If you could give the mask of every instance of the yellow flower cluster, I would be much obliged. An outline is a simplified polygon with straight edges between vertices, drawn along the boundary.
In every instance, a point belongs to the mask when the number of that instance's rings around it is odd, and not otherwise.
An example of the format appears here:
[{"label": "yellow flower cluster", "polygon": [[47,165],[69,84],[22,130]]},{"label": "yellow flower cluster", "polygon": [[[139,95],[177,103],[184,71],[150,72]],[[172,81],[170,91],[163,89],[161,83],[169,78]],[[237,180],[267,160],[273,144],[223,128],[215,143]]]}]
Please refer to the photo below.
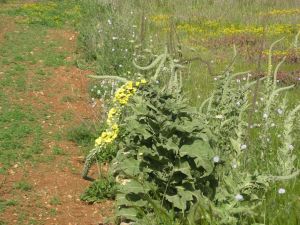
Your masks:
[{"label": "yellow flower cluster", "polygon": [[110,143],[114,140],[115,140],[118,135],[119,131],[119,128],[117,124],[113,124],[110,130],[107,130],[101,133],[101,136],[95,140],[95,146],[100,146],[106,143]]},{"label": "yellow flower cluster", "polygon": [[115,117],[119,115],[120,111],[121,110],[115,107],[113,107],[113,109],[112,107],[108,113],[107,122],[107,123],[109,126],[113,124],[114,120]]},{"label": "yellow flower cluster", "polygon": [[133,82],[134,81],[129,81],[119,89],[117,90],[114,98],[114,102],[118,102],[121,105],[125,105],[127,104],[130,97],[135,93],[137,89],[140,85],[141,84],[145,84],[147,80],[143,79],[141,81]]},{"label": "yellow flower cluster", "polygon": [[144,79],[140,79],[142,80],[136,82],[130,81],[129,81],[116,91],[114,98],[114,101],[115,105],[109,110],[106,122],[109,128],[102,132],[100,136],[100,137],[95,140],[95,146],[103,146],[106,144],[113,142],[117,137],[119,132],[119,128],[117,124],[121,110],[122,106],[127,104],[129,99],[132,95],[136,93],[137,89],[141,84],[145,84],[146,80]]},{"label": "yellow flower cluster", "polygon": [[42,12],[45,11],[47,11],[55,9],[57,6],[57,4],[53,2],[48,2],[50,3],[42,3],[44,4],[38,3],[28,3],[24,4],[21,8],[26,10]]},{"label": "yellow flower cluster", "polygon": [[151,16],[150,18],[152,22],[153,20],[153,22],[158,24],[163,23],[167,23],[165,22],[169,21],[170,17],[169,15],[160,14],[160,15]]},{"label": "yellow flower cluster", "polygon": [[267,29],[268,29],[268,33],[275,35],[284,34],[292,34],[295,29],[296,28],[289,24],[272,24],[274,25],[270,25]]},{"label": "yellow flower cluster", "polygon": [[[300,50],[297,50],[297,49],[293,51],[289,50],[291,51],[287,50],[272,50],[272,56],[282,57],[285,56],[289,56],[295,54],[299,54],[300,52]],[[262,53],[267,56],[269,55],[269,50],[264,50]]]},{"label": "yellow flower cluster", "polygon": [[266,16],[272,16],[285,15],[300,14],[300,8],[296,8],[292,9],[275,9],[266,13],[261,13],[261,15]]},{"label": "yellow flower cluster", "polygon": [[222,31],[223,34],[228,35],[239,34],[246,33],[253,34],[257,34],[259,35],[263,33],[263,27],[261,26],[247,26],[240,28],[238,28],[232,25],[232,26],[224,28]]},{"label": "yellow flower cluster", "polygon": [[186,32],[190,34],[195,34],[204,32],[203,31],[203,29],[198,25],[191,24],[185,23],[183,24],[181,24],[177,26],[177,29],[180,31]]},{"label": "yellow flower cluster", "polygon": [[[236,35],[243,34],[262,35],[264,32],[264,27],[260,25],[252,24],[254,25],[245,25],[241,24],[239,25],[231,24],[227,25],[223,24],[216,20],[198,20],[198,22],[180,22],[176,27],[178,31],[185,33],[189,35],[193,35],[197,36],[197,35],[201,34],[201,38],[207,38],[216,37],[224,35]],[[300,28],[300,24],[281,24],[271,24],[266,27],[266,34],[271,35],[294,34]],[[289,14],[296,13],[300,12],[300,9],[290,9],[286,10],[275,10],[269,12],[272,14]],[[154,22],[160,21],[164,21],[169,19],[169,15],[157,15],[151,17]],[[170,30],[168,26],[162,27],[162,31],[168,32]]]}]

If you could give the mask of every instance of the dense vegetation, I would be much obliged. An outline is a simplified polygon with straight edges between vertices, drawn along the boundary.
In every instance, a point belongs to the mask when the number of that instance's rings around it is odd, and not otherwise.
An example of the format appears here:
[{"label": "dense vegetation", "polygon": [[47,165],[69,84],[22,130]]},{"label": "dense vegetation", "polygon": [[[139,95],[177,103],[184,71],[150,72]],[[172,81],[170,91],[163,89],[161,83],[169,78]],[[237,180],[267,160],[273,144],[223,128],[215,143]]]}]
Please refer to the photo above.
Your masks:
[{"label": "dense vegetation", "polygon": [[[290,181],[280,182],[298,176],[296,147],[300,144],[296,140],[299,124],[295,123],[299,109],[299,99],[285,97],[281,93],[285,91],[296,96],[299,90],[289,86],[298,83],[297,61],[299,56],[298,37],[299,24],[295,21],[299,14],[292,2],[286,3],[289,8],[279,10],[285,6],[278,1],[272,7],[266,3],[240,1],[233,3],[218,1],[203,2],[189,1],[183,7],[176,1],[157,1],[149,3],[141,1],[103,3],[98,4],[92,1],[90,5],[98,7],[85,8],[92,19],[89,27],[85,27],[81,36],[81,43],[85,50],[87,60],[95,63],[92,67],[100,80],[110,80],[112,87],[129,80],[138,81],[142,77],[149,83],[144,87],[131,87],[135,90],[128,96],[124,95],[127,107],[117,107],[115,119],[118,130],[109,128],[112,124],[108,123],[108,132],[112,132],[107,141],[100,137],[94,149],[87,157],[84,177],[96,155],[100,156],[111,143],[117,144],[116,156],[112,162],[111,175],[116,177],[118,193],[116,196],[117,216],[120,220],[149,224],[281,224],[285,217],[283,212],[279,210],[281,204],[292,204],[295,209],[299,207],[297,201],[281,203],[277,200],[283,192],[285,197],[291,194],[291,199],[297,195],[296,185],[289,194],[285,193]],[[225,15],[218,10],[228,8],[236,13]],[[289,217],[290,224],[296,224],[299,219],[294,213],[294,217]],[[274,200],[278,203],[277,216],[273,218]],[[108,112],[108,121],[112,116],[112,111]],[[233,47],[237,53],[231,56]],[[193,110],[187,105],[196,106]],[[100,138],[105,144],[99,143]],[[235,73],[243,70],[247,72]]]},{"label": "dense vegetation", "polygon": [[[300,196],[299,167],[299,112],[300,48],[298,43],[300,28],[300,3],[296,1],[232,1],[210,0],[205,1],[181,0],[154,1],[134,0],[125,1],[111,0],[75,0],[71,1],[47,1],[39,3],[28,3],[16,9],[5,11],[9,15],[19,15],[21,23],[53,27],[68,26],[78,30],[78,53],[75,66],[92,71],[89,91],[92,101],[100,100],[103,104],[104,114],[99,125],[81,126],[69,133],[69,139],[87,147],[96,145],[87,153],[82,178],[91,179],[88,175],[90,168],[96,163],[100,169],[109,165],[109,173],[102,172],[81,197],[82,201],[95,202],[114,198],[116,207],[113,223],[121,223],[174,225],[219,224],[288,224],[295,225],[299,223]],[[39,127],[27,129],[26,124],[32,121],[30,112],[22,115],[25,125],[15,125],[40,138]],[[7,168],[12,164],[9,153],[2,162]],[[1,123],[5,124],[7,115],[3,114]],[[2,137],[0,144],[6,144]],[[17,135],[19,129],[13,129]],[[3,137],[8,133],[4,130]]]}]

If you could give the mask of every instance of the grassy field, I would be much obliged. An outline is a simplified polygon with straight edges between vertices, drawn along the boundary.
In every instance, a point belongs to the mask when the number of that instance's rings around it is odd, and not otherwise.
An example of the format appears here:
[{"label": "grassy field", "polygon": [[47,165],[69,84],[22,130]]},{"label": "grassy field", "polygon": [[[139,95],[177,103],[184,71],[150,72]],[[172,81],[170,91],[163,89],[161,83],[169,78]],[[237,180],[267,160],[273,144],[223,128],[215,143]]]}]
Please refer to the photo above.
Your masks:
[{"label": "grassy field", "polygon": [[[44,1],[40,2],[0,1],[0,126],[0,172],[1,176],[0,191],[0,224],[84,224],[110,216],[110,212],[99,217],[99,208],[103,208],[108,204],[112,208],[113,203],[101,203],[90,207],[76,201],[89,185],[86,181],[79,181],[83,164],[71,161],[73,156],[85,155],[87,150],[92,147],[99,130],[103,129],[103,124],[99,125],[112,103],[112,96],[121,83],[109,80],[101,81],[91,79],[87,84],[86,74],[118,76],[126,79],[135,80],[145,77],[148,81],[155,71],[142,72],[133,65],[133,61],[140,65],[148,65],[167,49],[171,56],[186,67],[182,70],[183,86],[183,93],[191,106],[199,107],[212,93],[223,72],[232,62],[235,48],[237,54],[231,67],[234,72],[247,71],[253,80],[267,75],[270,44],[282,38],[272,51],[273,67],[285,57],[285,61],[278,73],[278,87],[296,86],[286,92],[287,108],[291,108],[299,104],[300,98],[300,45],[296,36],[300,29],[300,2],[295,0],[280,1],[276,0],[253,1],[245,0],[234,1],[212,0],[199,1],[195,0],[148,0],[100,0]],[[255,224],[286,225],[299,225],[300,197],[300,183],[298,177],[289,181],[277,183],[271,187],[261,205],[256,209],[261,219]],[[39,170],[45,171],[44,164],[48,168],[59,166],[58,173],[65,177],[55,181],[55,174],[48,174],[56,184],[66,179],[71,180],[58,192],[39,198],[35,191],[44,190],[43,184],[36,185],[34,180],[27,179],[33,174],[35,180],[40,179]],[[113,181],[102,178],[94,183],[85,193],[82,199],[89,202],[114,198],[115,192]],[[293,148],[297,156],[296,167],[299,165],[300,129],[299,119],[296,119],[292,136],[295,140]],[[258,132],[254,129],[249,131],[249,143],[256,143]],[[165,65],[164,76],[156,81],[163,85],[167,78],[168,69]],[[108,160],[115,157],[113,148],[101,159]],[[72,182],[79,182],[80,189],[72,190]],[[242,76],[236,79],[236,84],[246,83]],[[22,196],[25,192],[31,197],[23,203]],[[63,207],[70,207],[71,216],[63,211]],[[81,210],[85,212],[80,217],[72,216]],[[38,212],[34,213],[30,208],[31,201]],[[45,182],[46,190],[52,190],[52,185]],[[260,92],[263,86],[258,86],[256,91],[253,87],[253,92]],[[284,188],[285,194],[278,194],[279,188]],[[42,201],[47,201],[49,206],[44,207]],[[100,104],[101,114],[95,110]],[[77,202],[73,209],[71,199]],[[180,224],[175,221],[163,224]],[[270,148],[277,148],[277,141]],[[257,164],[255,159],[252,163],[252,168]],[[66,168],[62,164],[68,161]],[[242,224],[253,224],[248,221]],[[8,218],[12,212],[14,216]],[[263,100],[253,99],[258,102]]]}]

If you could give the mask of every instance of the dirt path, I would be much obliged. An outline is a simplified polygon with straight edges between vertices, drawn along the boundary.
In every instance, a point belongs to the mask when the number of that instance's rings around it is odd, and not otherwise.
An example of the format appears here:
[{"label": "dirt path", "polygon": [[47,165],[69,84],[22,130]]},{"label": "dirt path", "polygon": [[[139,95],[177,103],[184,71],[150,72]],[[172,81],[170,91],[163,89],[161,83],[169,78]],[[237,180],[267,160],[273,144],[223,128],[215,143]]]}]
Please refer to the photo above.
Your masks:
[{"label": "dirt path", "polygon": [[[37,84],[37,73],[35,67],[40,66],[49,74],[38,81],[38,88],[27,89],[21,94],[22,98],[13,98],[14,104],[23,105],[29,105],[36,111],[42,112],[47,108],[43,116],[37,117],[36,121],[42,128],[43,136],[42,145],[43,151],[34,162],[29,160],[24,163],[17,162],[5,173],[0,175],[0,201],[10,202],[0,210],[0,224],[31,224],[86,225],[94,225],[102,223],[105,215],[109,215],[113,207],[109,201],[98,204],[89,205],[80,201],[80,196],[91,183],[82,179],[80,175],[83,164],[82,153],[77,145],[69,141],[65,137],[55,138],[59,134],[64,133],[68,127],[75,125],[87,120],[96,122],[98,114],[89,102],[87,91],[88,81],[86,75],[90,72],[78,69],[71,63],[61,66],[48,66],[44,68],[43,60],[39,60],[35,65],[23,63],[28,71],[26,79],[26,85]],[[67,62],[73,62],[76,48],[76,34],[73,30],[55,29],[48,29],[43,42],[58,42],[62,44],[56,50],[67,53],[64,59]],[[0,25],[0,42],[3,47],[6,43],[5,36],[10,33],[16,32],[15,23],[11,22]],[[28,54],[49,54],[38,47]],[[53,154],[53,148],[62,150],[64,154]]]}]

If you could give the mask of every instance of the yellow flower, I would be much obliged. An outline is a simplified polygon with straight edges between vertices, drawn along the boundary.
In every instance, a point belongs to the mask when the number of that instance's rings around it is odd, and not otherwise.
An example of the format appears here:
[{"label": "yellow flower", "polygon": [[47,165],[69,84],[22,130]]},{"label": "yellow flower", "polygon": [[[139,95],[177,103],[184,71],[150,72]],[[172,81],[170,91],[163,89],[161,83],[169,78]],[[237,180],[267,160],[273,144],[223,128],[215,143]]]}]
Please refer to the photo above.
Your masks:
[{"label": "yellow flower", "polygon": [[113,108],[112,107],[108,113],[107,122],[109,125],[110,125],[114,119],[115,116],[118,115],[119,111],[120,110],[114,107]]},{"label": "yellow flower", "polygon": [[135,84],[138,88],[140,84],[140,82],[137,82]]},{"label": "yellow flower", "polygon": [[140,82],[142,83],[140,84],[146,84],[148,82],[144,79],[143,78]]},{"label": "yellow flower", "polygon": [[112,127],[113,130],[118,131],[119,131],[119,128],[117,124],[113,124]]}]

